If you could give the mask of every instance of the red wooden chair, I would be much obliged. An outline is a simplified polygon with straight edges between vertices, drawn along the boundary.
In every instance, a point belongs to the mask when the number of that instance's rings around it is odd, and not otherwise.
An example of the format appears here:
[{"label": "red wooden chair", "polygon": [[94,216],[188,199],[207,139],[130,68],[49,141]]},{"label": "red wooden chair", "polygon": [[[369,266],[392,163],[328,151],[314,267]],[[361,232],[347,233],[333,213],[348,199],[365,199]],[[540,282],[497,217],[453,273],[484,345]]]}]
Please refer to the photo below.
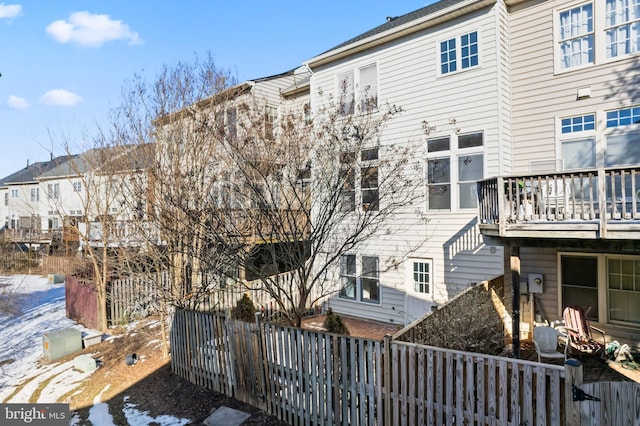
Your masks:
[{"label": "red wooden chair", "polygon": [[[604,331],[591,325],[585,312],[580,306],[569,306],[564,309],[563,315],[568,341],[571,347],[576,349],[581,353],[596,354],[600,354],[601,358],[605,356],[606,335]],[[592,331],[600,333],[602,337],[602,343],[594,338]]]}]

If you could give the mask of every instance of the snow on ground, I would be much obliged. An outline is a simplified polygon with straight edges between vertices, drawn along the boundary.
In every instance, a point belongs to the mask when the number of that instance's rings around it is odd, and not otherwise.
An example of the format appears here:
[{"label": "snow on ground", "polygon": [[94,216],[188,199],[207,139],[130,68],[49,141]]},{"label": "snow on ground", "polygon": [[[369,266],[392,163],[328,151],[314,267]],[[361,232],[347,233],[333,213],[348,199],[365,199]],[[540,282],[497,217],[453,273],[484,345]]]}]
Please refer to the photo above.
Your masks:
[{"label": "snow on ground", "polygon": [[[9,300],[13,313],[0,313],[0,403],[28,403],[30,398],[39,386],[48,381],[41,391],[37,403],[53,403],[76,388],[80,383],[92,374],[73,371],[73,362],[41,364],[40,360],[43,355],[43,334],[69,327],[76,328],[85,333],[94,333],[65,316],[65,291],[64,284],[49,284],[46,277],[26,275],[17,275],[8,277],[0,276],[0,303]],[[150,417],[148,413],[137,409],[135,404],[128,402],[128,397],[123,411],[130,425],[139,426],[153,424],[163,426],[189,424],[189,420],[168,416]],[[102,426],[110,426],[114,424],[107,405],[100,400],[102,393],[95,398],[89,419],[92,424]],[[78,424],[79,420],[75,414],[71,419],[70,425]]]}]

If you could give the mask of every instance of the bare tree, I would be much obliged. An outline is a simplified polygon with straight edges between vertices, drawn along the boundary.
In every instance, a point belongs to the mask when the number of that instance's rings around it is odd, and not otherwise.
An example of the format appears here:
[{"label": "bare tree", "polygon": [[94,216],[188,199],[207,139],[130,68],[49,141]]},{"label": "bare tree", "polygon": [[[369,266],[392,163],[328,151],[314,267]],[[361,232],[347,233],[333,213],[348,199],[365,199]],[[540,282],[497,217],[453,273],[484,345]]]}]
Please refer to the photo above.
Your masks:
[{"label": "bare tree", "polygon": [[267,292],[290,324],[299,324],[306,311],[320,300],[341,290],[339,281],[332,276],[341,257],[373,236],[397,231],[402,222],[391,220],[397,213],[412,214],[412,201],[423,194],[415,190],[420,181],[411,161],[414,147],[408,140],[398,144],[382,143],[381,136],[386,125],[403,111],[395,106],[374,107],[362,106],[346,112],[340,99],[331,99],[310,116],[308,108],[298,102],[282,102],[276,115],[266,99],[252,92],[252,84],[237,84],[228,72],[217,68],[209,58],[165,68],[150,85],[138,77],[124,90],[123,104],[113,117],[114,138],[124,145],[154,144],[154,163],[148,174],[148,209],[159,232],[161,244],[149,244],[148,256],[169,265],[171,289],[158,288],[167,306],[200,307],[228,281],[246,285],[246,289]]},{"label": "bare tree", "polygon": [[381,136],[386,125],[403,111],[392,104],[379,108],[363,108],[345,115],[341,102],[331,101],[316,110],[311,120],[307,110],[296,108],[283,112],[273,127],[265,124],[269,121],[260,107],[249,105],[244,110],[253,111],[243,122],[237,138],[224,140],[225,154],[234,166],[233,197],[241,208],[230,221],[228,211],[217,210],[216,223],[224,223],[226,232],[211,231],[212,237],[219,238],[218,247],[227,247],[227,253],[234,263],[242,265],[247,282],[258,281],[260,290],[268,292],[288,323],[299,326],[307,311],[320,300],[342,290],[341,284],[334,274],[341,257],[371,238],[400,230],[402,221],[392,220],[400,213],[416,214],[407,210],[422,192],[416,190],[420,183],[412,160],[415,147],[409,140],[396,145],[382,143]]}]

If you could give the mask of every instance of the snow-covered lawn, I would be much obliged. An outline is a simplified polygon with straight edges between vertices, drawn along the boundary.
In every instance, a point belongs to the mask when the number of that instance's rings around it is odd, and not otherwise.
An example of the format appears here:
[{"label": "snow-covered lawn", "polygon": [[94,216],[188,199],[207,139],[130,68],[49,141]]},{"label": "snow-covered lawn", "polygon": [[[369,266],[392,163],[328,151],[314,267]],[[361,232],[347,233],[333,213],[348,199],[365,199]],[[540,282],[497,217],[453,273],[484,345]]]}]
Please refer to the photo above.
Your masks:
[{"label": "snow-covered lawn", "polygon": [[[0,299],[10,300],[11,314],[0,312],[0,403],[29,403],[37,393],[37,403],[68,402],[59,399],[75,391],[92,373],[81,373],[73,369],[73,361],[57,363],[40,363],[43,353],[43,334],[65,328],[74,327],[86,333],[93,332],[65,317],[65,293],[64,284],[49,284],[46,277],[22,275],[7,277],[0,277]],[[182,425],[187,424],[191,421],[170,416],[151,417],[145,412],[137,410],[134,403],[128,402],[123,410],[130,425]],[[114,424],[106,404],[101,401],[98,394],[90,411],[89,420],[93,425],[109,426]],[[73,415],[70,424],[78,424],[78,418]]]}]

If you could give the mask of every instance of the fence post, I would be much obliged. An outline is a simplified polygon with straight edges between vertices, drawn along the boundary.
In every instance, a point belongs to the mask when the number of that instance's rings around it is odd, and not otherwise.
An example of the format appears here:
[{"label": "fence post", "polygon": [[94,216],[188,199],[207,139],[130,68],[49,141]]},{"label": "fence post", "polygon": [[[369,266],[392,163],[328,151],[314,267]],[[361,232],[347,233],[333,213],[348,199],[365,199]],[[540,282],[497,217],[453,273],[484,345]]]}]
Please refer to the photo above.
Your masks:
[{"label": "fence post", "polygon": [[573,401],[573,386],[580,386],[583,381],[583,367],[580,361],[574,359],[570,359],[565,362],[565,425],[579,425],[581,421],[579,401]]},{"label": "fence post", "polygon": [[391,424],[391,375],[391,335],[384,335],[384,353],[383,351],[384,358],[384,405],[384,420],[383,424],[386,426]]}]

